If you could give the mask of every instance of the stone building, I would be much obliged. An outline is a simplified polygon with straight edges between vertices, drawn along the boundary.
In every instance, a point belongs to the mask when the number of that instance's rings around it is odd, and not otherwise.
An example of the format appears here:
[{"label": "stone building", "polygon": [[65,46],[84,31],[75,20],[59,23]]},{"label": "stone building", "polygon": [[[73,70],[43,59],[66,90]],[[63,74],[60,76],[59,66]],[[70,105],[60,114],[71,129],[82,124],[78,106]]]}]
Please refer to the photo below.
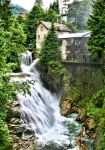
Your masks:
[{"label": "stone building", "polygon": [[102,69],[103,67],[102,60],[98,59],[98,58],[94,60],[90,54],[88,50],[88,43],[87,45],[88,40],[91,35],[91,32],[84,32],[82,33],[71,33],[67,35],[59,35],[59,37],[58,38],[62,40],[61,52],[62,50],[63,52],[63,56],[65,56],[63,62],[67,68],[69,72],[70,79],[69,84],[72,86],[77,87],[81,93],[82,96],[90,96],[100,89],[101,89],[103,85],[102,76]]},{"label": "stone building", "polygon": [[68,62],[64,62],[64,64],[67,69],[69,73],[69,85],[72,87],[76,87],[80,92],[83,97],[85,96],[89,96],[93,95],[96,91],[100,90],[103,86],[103,64],[95,63],[84,63]]},{"label": "stone building", "polygon": [[61,35],[58,36],[59,40],[60,38],[62,42],[61,50],[63,54],[63,60],[77,62],[86,63],[84,62],[89,63],[91,60],[91,56],[89,54],[87,44],[89,38],[91,34],[91,32],[84,32],[82,33],[72,33]]},{"label": "stone building", "polygon": [[[47,22],[41,21],[37,27],[36,32],[36,48],[39,49],[41,48],[41,45],[44,40],[45,36],[47,35],[49,30],[51,27],[52,23],[51,22]],[[54,23],[54,26],[57,32],[58,36],[61,35],[69,34],[70,33],[70,29],[65,25],[64,24]]]}]

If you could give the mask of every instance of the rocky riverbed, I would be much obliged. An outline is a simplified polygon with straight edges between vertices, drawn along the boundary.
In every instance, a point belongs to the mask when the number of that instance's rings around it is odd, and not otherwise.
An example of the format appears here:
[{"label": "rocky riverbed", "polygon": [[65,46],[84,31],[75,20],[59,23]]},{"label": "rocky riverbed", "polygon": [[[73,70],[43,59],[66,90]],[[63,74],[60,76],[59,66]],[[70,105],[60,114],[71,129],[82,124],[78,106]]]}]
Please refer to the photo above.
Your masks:
[{"label": "rocky riverbed", "polygon": [[[34,149],[35,150],[36,148],[35,140],[34,135],[31,130],[25,129],[23,125],[23,123],[20,118],[20,106],[18,101],[16,100],[12,101],[9,101],[8,104],[9,108],[8,111],[8,118],[7,118],[9,130],[10,132],[10,136],[11,144],[13,148],[13,150],[30,150]],[[77,138],[76,143],[79,147],[80,150],[92,150],[92,145],[97,136],[95,132],[95,125],[94,118],[91,117],[93,116],[86,116],[86,115],[83,110],[80,110],[80,109],[73,106],[72,108],[72,104],[67,100],[64,100],[63,98],[63,102],[61,99],[61,105],[60,103],[61,110],[61,114],[69,117],[69,115],[67,114],[74,112],[78,113],[76,120],[80,122],[83,124],[81,129],[79,133]],[[46,147],[45,149],[47,149]]]},{"label": "rocky riverbed", "polygon": [[[86,114],[85,110],[84,108],[80,108],[77,103],[78,97],[80,97],[77,93],[76,97],[72,97],[72,95],[69,99],[68,95],[64,94],[61,99],[60,106],[60,110],[62,115],[67,116],[72,113],[76,113],[78,114],[76,120],[77,121],[82,125],[81,129],[78,135],[78,137],[76,141],[76,143],[79,147],[80,150],[94,150],[94,144],[97,138],[96,129],[96,125],[94,117],[89,114]],[[75,99],[74,101],[72,100]]]},{"label": "rocky riverbed", "polygon": [[31,130],[26,129],[28,130],[26,130],[23,125],[20,115],[20,105],[18,101],[16,100],[12,101],[9,101],[8,103],[8,107],[7,118],[9,131],[10,135],[10,139],[13,150],[31,150],[34,146],[35,148],[35,140],[34,135],[31,131]]}]

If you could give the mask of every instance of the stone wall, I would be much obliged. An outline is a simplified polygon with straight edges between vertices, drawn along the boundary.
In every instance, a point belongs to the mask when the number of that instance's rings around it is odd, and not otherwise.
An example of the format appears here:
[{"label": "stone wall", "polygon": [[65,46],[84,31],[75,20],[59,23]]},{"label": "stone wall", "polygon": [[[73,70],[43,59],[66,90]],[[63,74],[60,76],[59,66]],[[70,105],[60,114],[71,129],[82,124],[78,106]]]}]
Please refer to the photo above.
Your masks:
[{"label": "stone wall", "polygon": [[74,86],[78,88],[83,96],[88,96],[93,94],[97,91],[102,88],[103,83],[102,78],[102,65],[100,64],[87,64],[83,63],[85,64],[73,63],[64,63],[67,68],[68,71],[70,76],[69,82],[70,86]]}]

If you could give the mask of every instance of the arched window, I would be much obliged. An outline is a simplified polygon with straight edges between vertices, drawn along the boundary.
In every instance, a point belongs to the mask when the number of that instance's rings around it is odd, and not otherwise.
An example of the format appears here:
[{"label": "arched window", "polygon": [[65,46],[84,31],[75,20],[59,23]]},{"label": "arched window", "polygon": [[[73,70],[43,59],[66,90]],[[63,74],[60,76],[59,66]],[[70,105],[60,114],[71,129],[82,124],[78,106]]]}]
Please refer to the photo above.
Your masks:
[{"label": "arched window", "polygon": [[43,26],[41,26],[40,29],[40,31],[43,31]]},{"label": "arched window", "polygon": [[40,39],[40,35],[38,35],[38,39]]}]

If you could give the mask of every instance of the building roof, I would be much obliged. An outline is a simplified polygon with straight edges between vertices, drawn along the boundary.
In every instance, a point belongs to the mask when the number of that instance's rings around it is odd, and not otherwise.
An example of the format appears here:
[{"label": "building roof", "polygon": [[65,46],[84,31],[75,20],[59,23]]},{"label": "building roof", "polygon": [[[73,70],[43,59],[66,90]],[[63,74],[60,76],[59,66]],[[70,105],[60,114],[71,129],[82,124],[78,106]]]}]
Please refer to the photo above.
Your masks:
[{"label": "building roof", "polygon": [[25,17],[28,13],[29,12],[21,12],[20,11],[19,16]]},{"label": "building roof", "polygon": [[62,35],[63,34],[59,34],[58,37],[60,39],[64,39],[73,38],[77,38],[86,37],[90,37],[91,35],[91,31],[87,31],[89,32],[76,33],[70,33],[66,34],[66,33]]},{"label": "building roof", "polygon": [[[67,32],[71,32],[71,31],[66,25],[57,23],[54,23],[54,24],[56,31]],[[46,22],[42,21],[39,23],[41,23],[48,29],[50,29],[52,24],[52,22]]]}]

